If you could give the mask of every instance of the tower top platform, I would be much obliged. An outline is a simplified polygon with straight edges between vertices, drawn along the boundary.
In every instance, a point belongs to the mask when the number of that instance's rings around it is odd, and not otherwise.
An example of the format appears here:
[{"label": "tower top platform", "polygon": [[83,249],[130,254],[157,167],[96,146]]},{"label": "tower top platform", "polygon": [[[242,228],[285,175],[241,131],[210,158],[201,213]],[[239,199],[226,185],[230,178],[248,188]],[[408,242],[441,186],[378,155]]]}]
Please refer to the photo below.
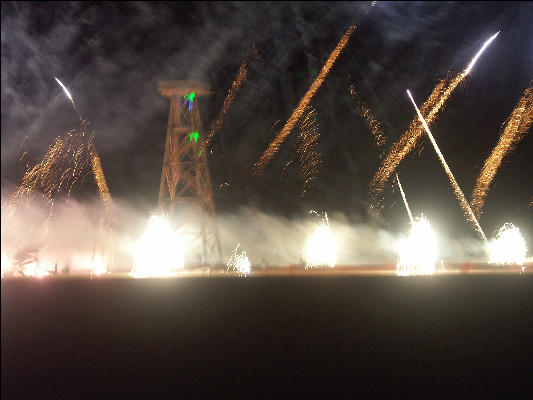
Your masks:
[{"label": "tower top platform", "polygon": [[211,95],[209,84],[198,80],[176,80],[174,81],[163,81],[159,82],[158,88],[158,92],[164,97],[181,96],[194,92],[198,96]]}]

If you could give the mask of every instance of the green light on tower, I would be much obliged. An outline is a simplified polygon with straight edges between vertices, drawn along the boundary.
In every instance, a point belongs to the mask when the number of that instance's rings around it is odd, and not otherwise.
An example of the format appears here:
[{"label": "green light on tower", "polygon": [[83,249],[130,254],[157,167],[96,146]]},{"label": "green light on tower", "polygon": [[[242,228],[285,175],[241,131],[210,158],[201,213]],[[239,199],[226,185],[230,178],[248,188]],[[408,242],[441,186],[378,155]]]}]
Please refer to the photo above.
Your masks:
[{"label": "green light on tower", "polygon": [[193,139],[194,138],[196,144],[198,142],[199,134],[199,132],[197,131],[190,133],[190,143]]}]

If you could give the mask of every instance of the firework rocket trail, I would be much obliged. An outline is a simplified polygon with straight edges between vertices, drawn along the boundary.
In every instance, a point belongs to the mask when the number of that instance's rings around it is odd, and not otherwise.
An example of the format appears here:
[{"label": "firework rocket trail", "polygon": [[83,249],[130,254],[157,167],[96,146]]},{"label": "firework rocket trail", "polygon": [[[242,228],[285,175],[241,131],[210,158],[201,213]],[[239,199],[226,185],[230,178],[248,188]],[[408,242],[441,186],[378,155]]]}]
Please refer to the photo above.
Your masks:
[{"label": "firework rocket trail", "polygon": [[105,208],[106,214],[106,222],[109,223],[112,216],[112,200],[109,189],[107,185],[105,177],[102,168],[100,159],[95,149],[93,143],[91,143],[90,148],[91,165],[93,174],[98,187],[100,196]]},{"label": "firework rocket trail", "polygon": [[296,124],[300,120],[311,100],[318,90],[338,57],[346,45],[350,37],[356,28],[356,26],[350,26],[346,32],[341,38],[334,50],[332,51],[317,77],[313,82],[307,92],[302,98],[283,128],[267,149],[256,163],[253,168],[255,174],[260,174],[278,150],[285,139],[290,133]]},{"label": "firework rocket trail", "polygon": [[[414,149],[418,141],[423,134],[424,127],[416,117],[411,123],[409,127],[402,135],[399,140],[392,145],[391,149],[370,183],[369,189],[371,194],[371,202],[373,207],[378,206],[378,198],[389,178],[396,168],[406,155]],[[421,112],[428,124],[433,124],[436,120],[439,112],[447,100],[456,88],[464,79],[468,75],[478,59],[487,47],[497,36],[499,31],[487,40],[468,65],[466,69],[457,76],[446,86],[447,78],[440,81],[433,90],[430,96],[422,105]]]},{"label": "firework rocket trail", "polygon": [[471,70],[477,61],[478,59],[484,51],[497,36],[499,35],[500,31],[498,31],[486,41],[485,42],[481,48],[471,61],[465,71],[465,75],[468,75]]},{"label": "firework rocket trail", "polygon": [[253,46],[252,53],[243,61],[224,101],[223,106],[217,118],[215,119],[210,128],[203,148],[208,149],[213,138],[222,125],[225,118],[225,116],[242,85],[246,79],[249,65],[257,57],[257,50],[254,44]]},{"label": "firework rocket trail", "polygon": [[381,148],[385,145],[386,137],[383,131],[381,122],[377,120],[377,119],[368,104],[367,104],[360,98],[354,85],[353,84],[349,86],[349,91],[360,115],[364,118],[371,133],[376,145]]},{"label": "firework rocket trail", "polygon": [[54,78],[60,86],[61,86],[69,100],[70,100],[74,108],[74,109],[78,115],[81,121],[82,119],[81,115],[79,112],[71,95],[69,91],[68,90],[58,78],[54,77]]},{"label": "firework rocket trail", "polygon": [[303,196],[311,186],[316,178],[317,173],[321,162],[321,156],[317,149],[317,142],[319,137],[318,128],[318,123],[316,122],[317,114],[313,107],[308,106],[304,115],[299,123],[298,136],[298,141],[299,143],[296,149],[300,166],[300,174],[304,180],[302,188],[301,196]]},{"label": "firework rocket trail", "polygon": [[[394,171],[405,156],[415,147],[416,143],[423,133],[423,127],[418,119],[414,119],[407,130],[403,133],[399,140],[392,145],[390,150],[370,183],[369,187],[371,198],[372,207],[376,207],[378,203],[378,198],[390,176]],[[443,92],[446,85],[447,80],[443,79],[436,85],[428,99],[422,104],[422,112],[425,116],[431,108],[435,105]],[[428,118],[431,124],[432,119]]]},{"label": "firework rocket trail", "polygon": [[407,211],[412,225],[413,223],[414,225],[414,220],[409,206],[407,202],[406,197],[399,179],[398,174],[396,174],[396,177],[399,188],[405,205]]},{"label": "firework rocket trail", "polygon": [[[106,219],[109,224],[110,217],[111,219],[112,201],[111,197],[101,165],[101,162],[93,143],[94,134],[87,143],[88,147],[90,150],[91,165],[95,180],[96,181],[100,196],[104,204],[106,211]],[[88,119],[84,120],[79,112],[71,95],[67,88],[65,86],[58,78],[54,77],[54,78],[63,89],[66,95],[71,102],[80,119],[82,126],[82,130],[88,127]]]},{"label": "firework rocket trail", "polygon": [[518,143],[522,140],[526,133],[528,133],[533,121],[533,81],[525,91],[509,118],[506,126],[490,156],[487,159],[476,182],[472,195],[472,208],[477,218],[480,217],[487,193],[504,157],[515,148]]},{"label": "firework rocket trail", "polygon": [[426,132],[447,174],[454,191],[465,214],[469,220],[473,223],[475,228],[481,235],[484,240],[487,240],[485,235],[469,205],[465,197],[453,175],[440,150],[425,120],[417,106],[409,90],[407,90],[410,99],[417,112],[418,116],[421,121]]},{"label": "firework rocket trail", "polygon": [[[359,96],[353,84],[349,86],[349,91],[360,115],[364,118],[378,148],[382,148],[386,142],[386,137],[382,129],[382,125],[380,121],[378,121],[371,109]],[[412,225],[414,220],[399,178],[398,174],[396,172],[396,178],[403,200],[405,206]],[[380,160],[383,156],[383,153],[380,154]]]}]

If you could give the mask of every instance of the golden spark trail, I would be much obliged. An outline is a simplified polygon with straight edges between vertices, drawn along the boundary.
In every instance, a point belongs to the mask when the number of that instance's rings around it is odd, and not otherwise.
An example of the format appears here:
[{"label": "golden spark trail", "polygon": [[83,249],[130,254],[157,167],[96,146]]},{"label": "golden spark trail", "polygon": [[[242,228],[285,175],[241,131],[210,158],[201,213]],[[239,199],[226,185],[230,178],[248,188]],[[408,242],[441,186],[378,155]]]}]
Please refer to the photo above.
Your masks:
[{"label": "golden spark trail", "polygon": [[406,197],[399,179],[398,174],[396,174],[397,182],[400,189],[401,194],[407,211],[412,225],[413,223],[414,225],[414,220],[409,206],[407,202]]},{"label": "golden spark trail", "polygon": [[49,209],[49,219],[53,213],[54,201],[60,191],[64,189],[69,197],[74,186],[81,183],[86,177],[89,164],[89,149],[92,138],[85,134],[87,124],[84,120],[79,129],[67,132],[64,136],[56,138],[54,143],[50,145],[47,152],[41,161],[31,168],[27,170],[23,177],[22,183],[15,193],[10,198],[8,209],[8,216],[12,215],[20,203],[24,202],[28,204],[34,198],[37,191],[41,191],[45,200],[45,207]]},{"label": "golden spark trail", "polygon": [[386,137],[383,131],[381,122],[377,120],[374,114],[370,108],[359,96],[354,85],[353,84],[349,86],[349,91],[360,115],[364,118],[375,142],[378,147],[381,148],[385,145]]},{"label": "golden spark trail", "polygon": [[255,174],[260,174],[278,150],[285,139],[290,133],[305,111],[311,100],[318,90],[338,57],[346,45],[350,37],[356,28],[356,26],[350,26],[346,32],[342,37],[335,48],[331,53],[326,61],[319,74],[306,93],[302,98],[283,128],[254,166],[253,169]]},{"label": "golden spark trail", "polygon": [[296,150],[300,166],[300,174],[304,180],[302,188],[301,196],[303,196],[313,183],[321,163],[321,156],[317,149],[319,135],[318,130],[318,123],[316,122],[317,114],[313,107],[308,106],[304,115],[299,123],[298,136],[298,145]]},{"label": "golden spark trail", "polygon": [[[390,150],[372,180],[369,186],[369,190],[371,195],[372,208],[377,206],[379,196],[383,190],[386,182],[402,160],[415,146],[418,140],[422,135],[423,131],[423,127],[418,119],[414,119],[407,130],[403,133],[399,140],[392,145]],[[446,85],[446,77],[436,85],[429,97],[422,105],[422,112],[425,116],[438,101],[442,94]],[[427,118],[431,124],[432,119]]]},{"label": "golden spark trail", "polygon": [[411,100],[413,105],[415,108],[419,118],[422,123],[425,130],[442,164],[449,179],[453,189],[465,214],[469,220],[473,223],[476,230],[481,234],[482,238],[486,241],[486,237],[476,218],[469,205],[465,197],[453,175],[442,154],[434,138],[430,131],[428,126],[416,104],[409,90],[407,90],[408,95]]},{"label": "golden spark trail", "polygon": [[100,196],[105,208],[106,216],[106,222],[110,224],[110,219],[112,215],[112,199],[106,181],[101,164],[100,159],[95,149],[93,144],[91,143],[90,150],[91,164],[94,177],[98,187]]},{"label": "golden spark trail", "polygon": [[[90,153],[91,165],[93,173],[99,192],[101,198],[104,204],[106,211],[106,221],[109,225],[112,213],[112,202],[111,197],[105,178],[101,165],[100,159],[94,147],[93,139],[94,137],[94,132],[87,144]],[[82,126],[82,132],[88,127],[89,123],[87,119],[83,119],[77,108],[73,99],[69,91],[58,78],[54,77],[54,78],[63,89],[67,97],[68,97],[80,119]]]},{"label": "golden spark trail", "polygon": [[506,126],[491,154],[487,159],[476,182],[472,195],[472,207],[477,219],[481,216],[483,206],[490,186],[501,164],[504,157],[515,148],[518,143],[522,140],[526,133],[528,133],[533,121],[533,81],[525,91],[509,118]]},{"label": "golden spark trail", "polygon": [[[391,175],[406,155],[414,149],[418,141],[423,134],[423,126],[416,117],[411,123],[409,127],[402,135],[399,140],[394,143],[385,159],[374,176],[369,186],[372,206],[375,208],[378,202],[378,198]],[[442,108],[447,100],[456,88],[464,79],[468,75],[478,59],[487,47],[497,36],[499,31],[487,40],[468,65],[466,69],[457,76],[446,86],[447,78],[441,80],[433,90],[429,98],[423,104],[421,110],[422,114],[429,125],[435,122],[439,112]]]},{"label": "golden spark trail", "polygon": [[253,46],[252,53],[243,61],[225,99],[221,110],[217,118],[215,119],[210,128],[203,148],[208,149],[213,138],[222,125],[225,118],[225,116],[242,85],[246,79],[249,64],[254,60],[257,55],[257,50],[254,44]]},{"label": "golden spark trail", "polygon": [[[356,104],[357,109],[360,114],[365,120],[378,148],[382,148],[385,144],[386,138],[381,126],[382,125],[380,121],[378,121],[371,109],[359,96],[353,84],[349,86],[349,91],[352,96],[352,98]],[[396,178],[403,200],[405,206],[412,225],[414,220],[399,178],[398,174],[396,172]],[[380,160],[383,156],[383,153],[380,154]]]}]

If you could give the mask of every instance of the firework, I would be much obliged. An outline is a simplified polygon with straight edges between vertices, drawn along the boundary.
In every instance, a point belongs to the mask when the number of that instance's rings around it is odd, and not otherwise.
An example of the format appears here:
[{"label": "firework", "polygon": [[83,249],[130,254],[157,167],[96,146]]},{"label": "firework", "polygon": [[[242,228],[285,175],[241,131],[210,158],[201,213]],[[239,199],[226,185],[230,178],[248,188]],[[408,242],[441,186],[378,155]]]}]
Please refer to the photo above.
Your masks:
[{"label": "firework", "polygon": [[253,167],[255,174],[261,173],[285,140],[304,113],[311,100],[318,90],[338,57],[346,45],[349,39],[356,27],[351,25],[342,37],[335,48],[331,53],[325,63],[317,77],[313,82],[307,92],[302,98],[283,128]]},{"label": "firework", "polygon": [[23,177],[21,185],[11,197],[9,202],[7,216],[12,215],[16,208],[22,203],[28,204],[35,196],[36,192],[41,191],[45,200],[45,206],[49,211],[48,220],[52,216],[55,198],[64,189],[69,198],[73,188],[82,183],[88,174],[90,159],[90,144],[93,136],[89,136],[85,133],[87,124],[84,120],[79,129],[67,132],[64,136],[56,138],[54,143],[50,145],[47,152],[41,161],[31,168],[27,170]]},{"label": "firework", "polygon": [[[329,222],[327,218],[327,214],[325,214],[325,218],[320,222],[319,226],[310,237],[307,241],[302,252],[302,258],[307,268],[324,266],[335,267],[336,252],[337,254],[336,240],[329,227]],[[312,211],[311,212],[316,214],[316,212]]]},{"label": "firework", "polygon": [[400,241],[398,248],[398,259],[395,274],[401,276],[424,275],[434,275],[436,272],[435,265],[438,255],[437,240],[428,220],[422,214],[421,217],[415,219],[411,226],[409,234],[404,240]]},{"label": "firework", "polygon": [[508,119],[507,124],[500,137],[497,144],[490,155],[487,159],[476,182],[472,195],[472,207],[476,217],[480,217],[486,196],[492,182],[501,164],[504,157],[515,148],[518,143],[522,140],[526,133],[528,133],[533,121],[533,81],[526,90]]},{"label": "firework", "polygon": [[303,196],[312,185],[316,177],[321,161],[321,156],[317,149],[319,135],[318,131],[317,114],[313,107],[309,106],[306,110],[306,112],[299,123],[298,136],[298,141],[296,151],[300,166],[300,174],[304,181],[302,188],[301,196]]},{"label": "firework", "polygon": [[449,179],[455,194],[459,201],[465,215],[473,224],[475,229],[479,232],[483,239],[486,241],[486,237],[483,231],[471,209],[465,197],[453,175],[440,150],[432,134],[431,133],[427,124],[416,104],[408,89],[407,92],[415,109],[434,148],[442,164]]},{"label": "firework", "polygon": [[[374,208],[379,204],[378,199],[386,183],[399,164],[408,153],[412,151],[423,134],[423,126],[416,117],[411,123],[409,127],[402,135],[399,140],[392,145],[390,150],[385,159],[374,176],[369,187],[371,195],[371,202]],[[430,96],[423,104],[421,110],[422,114],[429,125],[435,122],[439,112],[458,85],[459,85],[470,72],[476,62],[488,45],[495,39],[499,32],[492,36],[487,40],[468,65],[466,69],[450,81],[446,78],[440,81],[433,90]]]},{"label": "firework", "polygon": [[99,276],[108,272],[107,262],[106,261],[102,255],[98,254],[94,254],[92,258],[88,258],[87,268],[91,271],[91,274]]},{"label": "firework", "polygon": [[250,53],[242,63],[225,99],[221,110],[219,114],[212,124],[208,132],[204,147],[206,149],[208,149],[213,138],[222,125],[225,118],[225,116],[242,85],[246,79],[249,65],[254,60],[257,55],[257,50],[254,44],[251,54]]},{"label": "firework", "polygon": [[70,93],[68,90],[58,78],[54,77],[54,78],[60,86],[61,86],[69,100],[70,100],[74,108],[80,119],[81,120],[82,118],[80,114]]},{"label": "firework", "polygon": [[[353,100],[356,104],[357,109],[360,114],[365,120],[374,140],[374,141],[378,148],[382,148],[386,142],[386,137],[383,131],[381,122],[377,120],[369,105],[364,102],[359,96],[353,84],[348,88]],[[413,218],[402,187],[402,186],[397,173],[396,175],[396,179],[407,211],[412,224],[413,222]],[[383,153],[378,157],[383,158]]]},{"label": "firework", "polygon": [[113,209],[112,200],[106,181],[102,168],[100,159],[91,141],[90,146],[90,154],[92,171],[96,181],[101,199],[104,205],[106,214],[105,220],[108,225],[113,217]]},{"label": "firework", "polygon": [[478,59],[484,51],[490,44],[498,35],[501,32],[499,31],[496,33],[488,39],[485,42],[481,48],[471,61],[465,71],[465,75],[468,75],[471,70],[477,61]]},{"label": "firework", "polygon": [[[369,187],[371,195],[371,202],[374,208],[378,202],[377,200],[390,176],[394,171],[402,160],[415,146],[418,140],[422,136],[423,130],[422,123],[416,118],[411,123],[408,129],[402,135],[399,140],[392,145],[390,150],[372,180]],[[428,99],[422,104],[422,113],[425,115],[431,110],[443,93],[448,79],[443,79],[436,85]]]},{"label": "firework", "polygon": [[133,267],[130,275],[136,278],[161,277],[175,276],[177,270],[183,269],[184,261],[184,242],[179,232],[172,230],[168,221],[165,217],[154,216],[150,216],[147,229],[135,247],[135,255]]},{"label": "firework", "polygon": [[[94,137],[94,132],[93,135],[88,143],[90,150],[91,165],[95,180],[97,184],[100,196],[106,209],[106,219],[109,223],[112,213],[112,200],[101,165],[100,159],[94,147],[94,144],[92,140]],[[83,119],[78,111],[74,101],[70,93],[60,80],[55,77],[54,78],[63,89],[67,97],[68,97],[80,119],[82,126],[88,127],[89,123],[87,119]]]},{"label": "firework", "polygon": [[398,174],[396,174],[396,178],[404,203],[409,216],[412,225],[414,223],[412,214],[409,206],[407,202],[406,197],[399,179]]},{"label": "firework", "polygon": [[495,235],[495,239],[488,243],[489,257],[489,263],[504,265],[514,264],[523,265],[526,257],[527,249],[525,241],[518,228],[511,223],[505,223]]},{"label": "firework", "polygon": [[245,276],[249,274],[251,270],[251,265],[247,256],[246,257],[246,252],[243,251],[241,254],[237,254],[237,251],[240,245],[239,243],[232,253],[227,263],[227,271],[232,270],[237,271],[239,275],[243,275]]},{"label": "firework", "polygon": [[360,98],[354,85],[353,84],[349,86],[349,91],[356,106],[358,112],[364,119],[373,138],[376,145],[381,148],[385,145],[386,137],[383,131],[381,122],[377,120],[369,105]]},{"label": "firework", "polygon": [[19,271],[24,277],[34,277],[41,278],[45,276],[49,276],[50,274],[50,268],[38,262],[33,262],[23,266]]}]

